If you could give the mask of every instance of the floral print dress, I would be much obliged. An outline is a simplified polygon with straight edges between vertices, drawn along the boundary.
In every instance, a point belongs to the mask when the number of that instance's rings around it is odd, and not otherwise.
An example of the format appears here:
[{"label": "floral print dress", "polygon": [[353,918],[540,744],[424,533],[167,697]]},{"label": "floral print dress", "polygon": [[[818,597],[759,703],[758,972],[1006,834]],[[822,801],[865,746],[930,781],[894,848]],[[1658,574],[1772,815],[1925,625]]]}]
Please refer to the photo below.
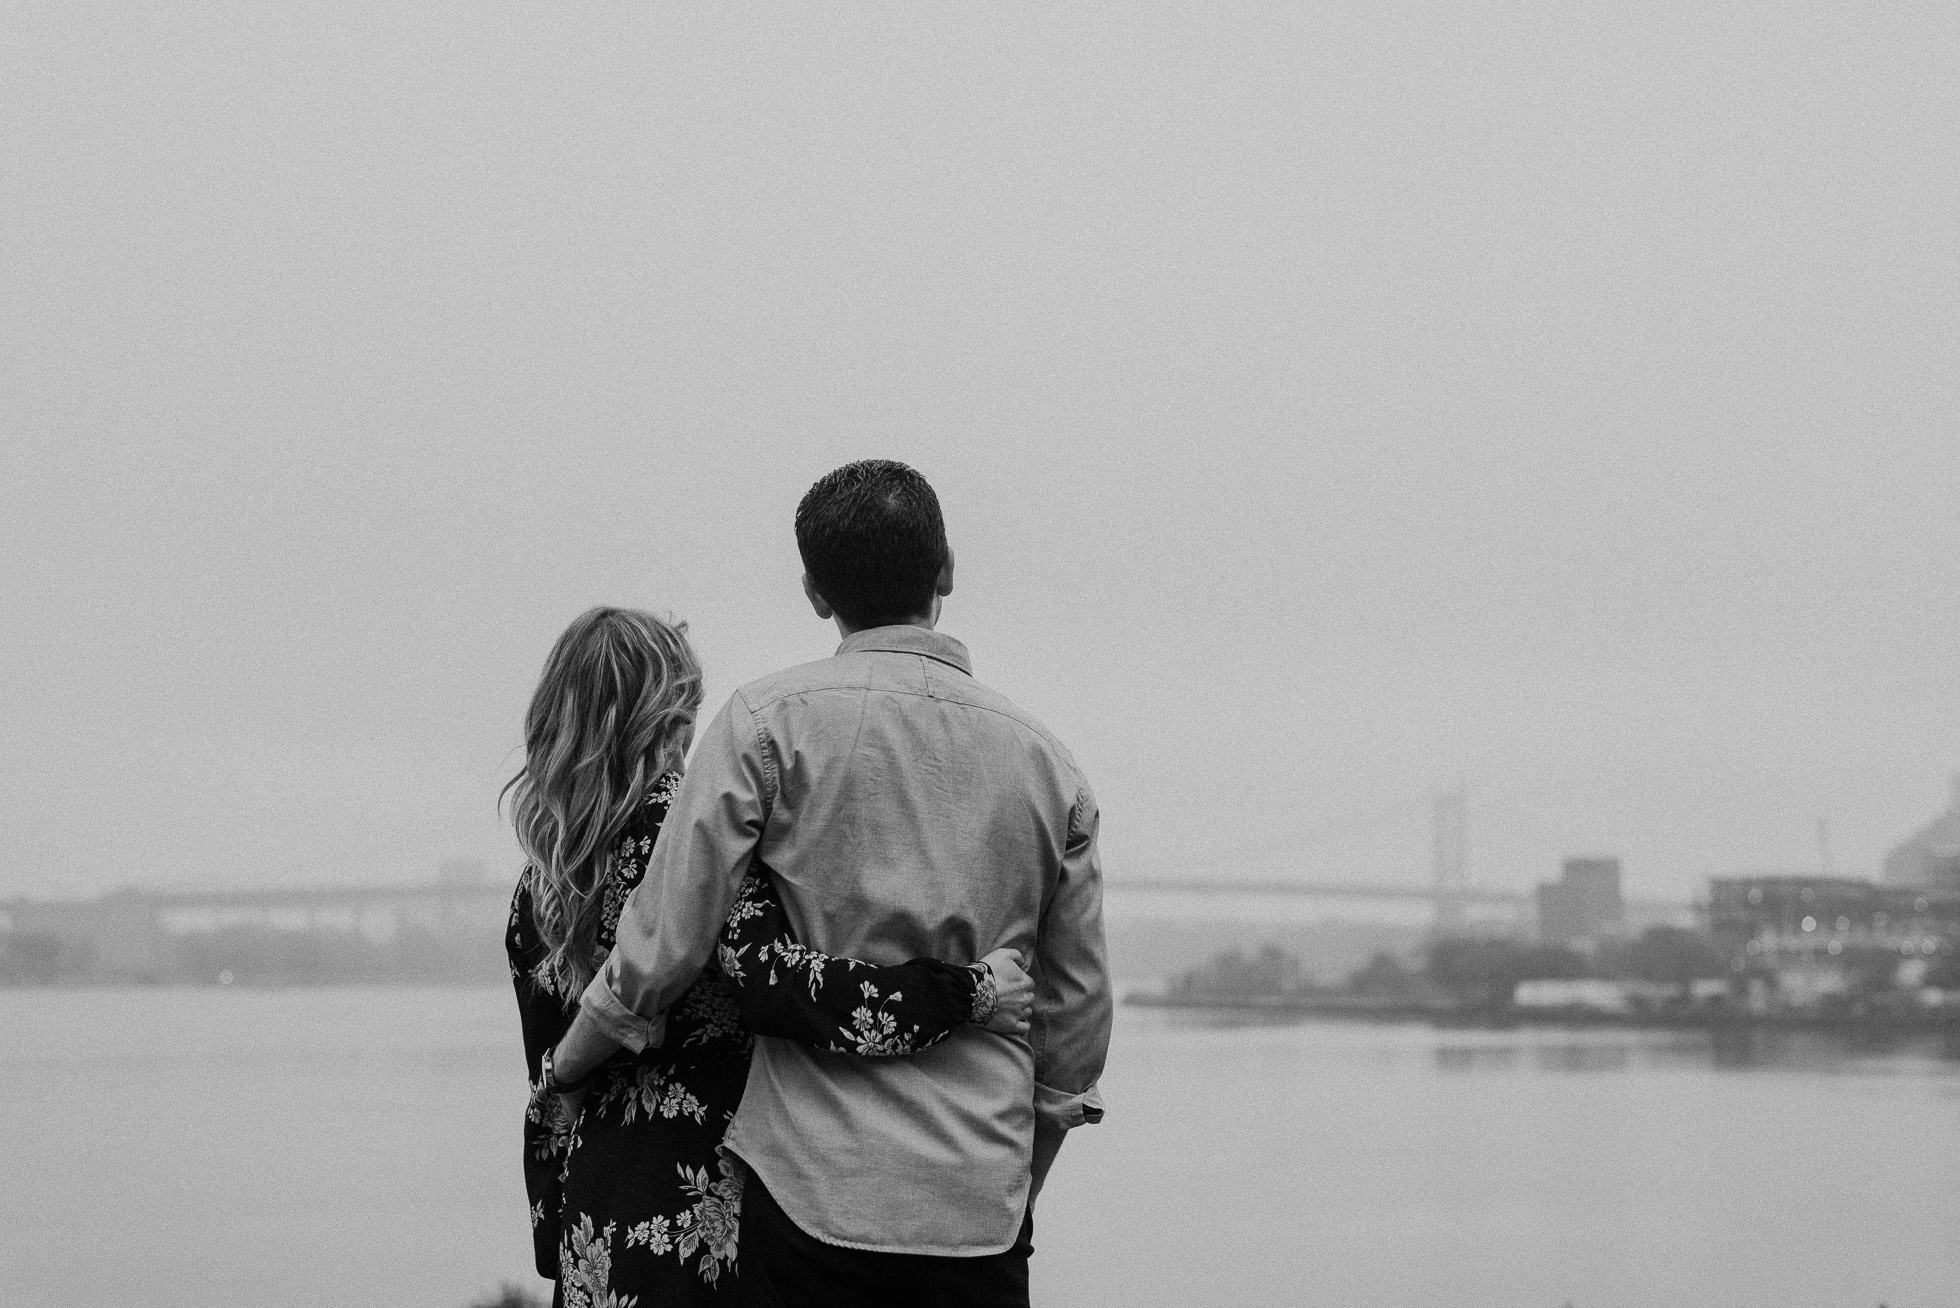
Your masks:
[{"label": "floral print dress", "polygon": [[[903,1056],[936,1044],[971,1017],[978,980],[971,970],[928,958],[884,967],[810,951],[796,941],[767,870],[759,867],[745,881],[708,968],[670,1012],[663,1046],[612,1058],[597,1074],[575,1121],[567,1121],[556,1096],[544,1093],[539,1072],[543,1052],[561,1039],[577,1010],[579,996],[549,969],[532,896],[535,869],[527,868],[514,896],[506,942],[520,1013],[531,1093],[524,1124],[524,1168],[538,1272],[559,1284],[554,1304],[572,1308],[649,1308],[732,1303],[743,1172],[719,1146],[744,1089],[754,1033],[779,1036],[838,1053],[869,1057]],[[613,851],[606,873],[598,948],[609,952],[626,898],[641,879],[679,777],[663,775]]]}]

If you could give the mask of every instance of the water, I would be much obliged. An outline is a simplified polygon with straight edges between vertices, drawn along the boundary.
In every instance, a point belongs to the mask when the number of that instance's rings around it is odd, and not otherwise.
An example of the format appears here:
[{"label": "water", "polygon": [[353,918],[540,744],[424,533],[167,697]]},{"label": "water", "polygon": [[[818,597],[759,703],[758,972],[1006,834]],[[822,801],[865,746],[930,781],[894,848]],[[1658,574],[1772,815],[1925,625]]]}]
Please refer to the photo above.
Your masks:
[{"label": "water", "polygon": [[[1231,1025],[1125,1008],[1106,1084],[1110,1119],[1072,1139],[1037,1212],[1035,1301],[1055,1305],[1446,1305],[1450,1308],[1873,1308],[1946,1308],[1960,1299],[1960,1063],[1924,1047],[1862,1054],[1825,1040],[1790,1038],[1716,1049],[1704,1035],[1453,1031],[1343,1024]],[[523,1090],[512,1003],[504,990],[169,990],[0,991],[0,1305],[319,1306],[359,1304],[460,1308],[505,1280],[533,1282],[515,1144]]]}]

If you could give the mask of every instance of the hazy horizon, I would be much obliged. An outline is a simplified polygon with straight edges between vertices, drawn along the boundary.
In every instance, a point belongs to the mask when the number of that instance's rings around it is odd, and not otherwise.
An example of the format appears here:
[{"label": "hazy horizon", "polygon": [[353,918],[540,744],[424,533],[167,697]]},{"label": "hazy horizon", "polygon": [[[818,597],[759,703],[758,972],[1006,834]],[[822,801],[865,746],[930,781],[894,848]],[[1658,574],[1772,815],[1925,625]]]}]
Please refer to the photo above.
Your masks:
[{"label": "hazy horizon", "polygon": [[0,894],[81,895],[130,884],[420,878],[456,854],[516,870],[494,803],[544,651],[571,616],[600,601],[673,610],[691,621],[715,708],[737,684],[836,645],[802,600],[789,518],[804,488],[848,458],[894,456],[923,469],[942,495],[959,569],[941,627],[972,647],[977,671],[1066,739],[1100,792],[1107,871],[1410,881],[1428,876],[1430,793],[1467,783],[1473,879],[1523,888],[1577,853],[1619,854],[1633,895],[1692,895],[1709,874],[1818,867],[1817,819],[1828,815],[1837,870],[1874,875],[1886,848],[1943,809],[1960,754],[1960,18],[1949,8],[1144,8],[569,11],[419,7],[23,5],[0,57],[5,379],[0,395],[0,719]]}]

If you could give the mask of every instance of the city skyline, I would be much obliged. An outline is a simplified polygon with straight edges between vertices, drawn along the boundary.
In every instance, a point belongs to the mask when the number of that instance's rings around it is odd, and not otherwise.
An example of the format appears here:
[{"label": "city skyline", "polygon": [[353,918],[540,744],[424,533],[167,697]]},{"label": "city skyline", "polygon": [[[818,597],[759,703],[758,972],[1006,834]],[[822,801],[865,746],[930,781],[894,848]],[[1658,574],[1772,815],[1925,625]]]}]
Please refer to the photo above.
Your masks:
[{"label": "city skyline", "polygon": [[[1201,893],[1211,887],[1245,899],[1300,896],[1314,902],[1370,901],[1370,887],[1384,892],[1373,902],[1385,904],[1423,895],[1446,896],[1445,885],[1462,886],[1474,901],[1505,902],[1522,910],[1547,883],[1546,875],[1513,869],[1509,875],[1449,879],[1436,866],[1434,855],[1423,876],[1380,880],[1331,877],[1308,865],[1265,875],[1236,875],[1234,868],[1266,867],[1266,859],[1213,856],[1205,863],[1145,858],[1108,879],[1111,890],[1150,893]],[[393,850],[346,857],[329,856],[300,860],[275,870],[286,875],[196,876],[176,881],[125,882],[93,892],[98,895],[130,890],[172,896],[236,892],[248,897],[261,892],[331,892],[358,887],[420,889],[465,883],[471,888],[502,893],[506,879],[500,858],[448,853],[430,860],[423,840]],[[1927,835],[1960,826],[1960,772],[1952,775],[1949,806],[1889,847],[1879,871],[1845,868],[1832,859],[1827,826],[1820,819],[1818,860],[1811,866],[1744,865],[1708,873],[1697,892],[1654,893],[1637,884],[1628,884],[1628,901],[1654,908],[1705,908],[1707,883],[1733,877],[1835,878],[1874,883],[1921,884],[1923,879],[1893,865]],[[1623,860],[1608,851],[1594,850],[1563,854],[1560,867],[1602,861],[1618,867]],[[77,899],[91,896],[21,894],[13,898]],[[1943,866],[1954,862],[1953,852],[1942,845],[1936,856]],[[1955,875],[1950,870],[1935,875],[1943,885]],[[1461,785],[1447,795],[1466,796]]]}]

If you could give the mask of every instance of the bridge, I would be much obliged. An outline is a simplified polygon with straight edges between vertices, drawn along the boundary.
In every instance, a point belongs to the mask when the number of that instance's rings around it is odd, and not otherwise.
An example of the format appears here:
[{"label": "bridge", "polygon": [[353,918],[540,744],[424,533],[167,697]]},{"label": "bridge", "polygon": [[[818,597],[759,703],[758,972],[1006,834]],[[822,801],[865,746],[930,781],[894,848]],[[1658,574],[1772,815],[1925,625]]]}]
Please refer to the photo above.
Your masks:
[{"label": "bridge", "polygon": [[[1431,863],[1428,880],[1387,883],[1332,877],[1289,877],[1109,876],[1105,887],[1110,894],[1163,893],[1222,898],[1294,897],[1430,905],[1436,932],[1447,935],[1466,930],[1470,926],[1466,910],[1477,906],[1504,910],[1521,926],[1535,918],[1539,903],[1535,892],[1473,884],[1470,877],[1468,806],[1468,788],[1460,782],[1431,796]],[[1697,908],[1685,899],[1627,898],[1622,904],[1632,918],[1649,922],[1684,920]]]},{"label": "bridge", "polygon": [[204,929],[239,924],[312,932],[327,924],[370,938],[378,925],[384,938],[412,922],[447,936],[476,936],[477,930],[458,931],[469,923],[494,924],[509,901],[512,887],[481,880],[444,879],[428,883],[385,883],[225,889],[121,889],[90,900],[0,899],[0,946],[16,945],[57,958],[77,959],[104,976],[145,978],[161,974],[180,941]]},{"label": "bridge", "polygon": [[[356,929],[372,914],[401,921],[433,912],[440,921],[489,912],[490,906],[508,903],[512,888],[509,878],[489,875],[481,862],[471,859],[446,860],[437,879],[421,883],[383,882],[239,888],[123,890],[94,901],[0,900],[0,929],[88,933],[90,921],[118,923],[112,932],[161,930],[165,917],[202,914],[265,920],[297,914],[309,926],[320,916],[348,916]],[[1460,783],[1431,797],[1432,862],[1429,879],[1387,883],[1340,877],[1153,875],[1110,874],[1104,885],[1113,898],[1134,895],[1191,895],[1213,900],[1287,898],[1330,899],[1387,904],[1426,904],[1433,909],[1436,929],[1447,933],[1466,926],[1465,910],[1475,907],[1503,910],[1521,923],[1536,909],[1532,892],[1472,884],[1469,876],[1467,791]],[[1696,907],[1680,899],[1628,899],[1625,906],[1634,916],[1654,920],[1680,919]]]},{"label": "bridge", "polygon": [[[113,969],[139,974],[169,952],[169,939],[228,920],[311,930],[328,923],[363,934],[379,924],[385,931],[412,922],[450,932],[465,922],[491,920],[508,904],[512,886],[497,878],[449,877],[422,883],[366,883],[219,889],[125,889],[90,900],[0,900],[0,937],[41,935],[71,941]],[[1531,895],[1515,890],[1457,884],[1383,883],[1347,879],[1207,877],[1117,875],[1106,879],[1105,890],[1112,901],[1156,895],[1197,896],[1210,900],[1331,899],[1361,903],[1430,905],[1439,931],[1466,930],[1465,909],[1482,906],[1523,926],[1534,909]],[[1630,900],[1627,907],[1636,918],[1679,921],[1693,909],[1689,903],[1673,900]]]},{"label": "bridge", "polygon": [[[1524,913],[1534,908],[1534,896],[1526,891],[1469,885],[1446,887],[1421,883],[1390,884],[1344,880],[1277,878],[1270,879],[1112,876],[1105,881],[1106,891],[1114,895],[1129,892],[1173,893],[1223,897],[1289,896],[1360,900],[1365,901],[1498,906]],[[1640,897],[1625,900],[1628,910],[1641,915],[1669,915],[1691,913],[1697,906],[1686,898]]]},{"label": "bridge", "polygon": [[[73,941],[123,972],[141,973],[169,951],[169,937],[197,929],[199,916],[274,925],[275,916],[309,930],[334,917],[360,935],[376,917],[392,928],[420,920],[450,934],[464,921],[486,919],[507,904],[512,888],[508,877],[490,877],[482,863],[472,859],[446,859],[436,880],[423,883],[390,882],[220,889],[125,889],[92,901],[0,900],[0,927],[18,938],[34,934]],[[1487,908],[1523,927],[1531,921],[1537,903],[1531,893],[1470,883],[1466,789],[1460,784],[1432,796],[1432,864],[1428,880],[1386,883],[1339,877],[1219,877],[1192,875],[1113,875],[1104,882],[1110,897],[1166,895],[1254,901],[1280,897],[1430,906],[1436,932],[1447,935],[1471,929],[1468,909]],[[1694,909],[1685,901],[1632,899],[1624,905],[1637,920],[1681,921]]]},{"label": "bridge", "polygon": [[1143,892],[1181,893],[1244,898],[1274,895],[1367,900],[1382,902],[1436,902],[1445,898],[1464,904],[1487,904],[1522,909],[1530,905],[1530,896],[1521,892],[1477,887],[1447,889],[1421,883],[1387,884],[1356,881],[1283,878],[1269,879],[1111,876],[1104,882],[1108,893]]},{"label": "bridge", "polygon": [[508,903],[515,885],[482,881],[462,883],[445,881],[429,883],[384,883],[231,889],[131,891],[162,911],[181,910],[231,911],[306,911],[361,910],[404,904],[477,904],[489,900]]},{"label": "bridge", "polygon": [[[197,911],[256,913],[362,911],[412,905],[458,906],[508,902],[514,887],[501,882],[482,880],[469,882],[377,883],[221,889],[127,889],[102,898],[143,904],[158,912]],[[1388,903],[1454,903],[1526,910],[1532,906],[1532,895],[1526,891],[1470,885],[1447,887],[1415,882],[1389,883],[1337,879],[1111,875],[1104,885],[1108,894],[1149,893],[1191,894],[1221,898],[1252,898],[1275,896],[1342,899]],[[65,908],[81,909],[79,901],[0,900],[0,914],[30,913],[58,903]],[[1628,899],[1630,909],[1654,912],[1685,911],[1694,906],[1684,899]]]},{"label": "bridge", "polygon": [[[410,924],[455,940],[476,939],[501,916],[512,890],[505,880],[478,875],[412,883],[365,883],[219,889],[125,889],[90,900],[0,900],[0,944],[39,937],[49,947],[89,959],[107,975],[157,975],[187,934],[237,923],[311,932],[327,926],[371,939],[386,939]],[[1465,910],[1480,907],[1518,927],[1530,923],[1534,897],[1516,890],[1460,884],[1384,883],[1338,878],[1273,877],[1269,878],[1119,875],[1106,879],[1106,893],[1112,902],[1153,896],[1198,897],[1214,901],[1270,902],[1275,897],[1429,906],[1438,932],[1475,930]],[[1630,916],[1651,921],[1683,921],[1693,906],[1675,900],[1631,900]]]}]

